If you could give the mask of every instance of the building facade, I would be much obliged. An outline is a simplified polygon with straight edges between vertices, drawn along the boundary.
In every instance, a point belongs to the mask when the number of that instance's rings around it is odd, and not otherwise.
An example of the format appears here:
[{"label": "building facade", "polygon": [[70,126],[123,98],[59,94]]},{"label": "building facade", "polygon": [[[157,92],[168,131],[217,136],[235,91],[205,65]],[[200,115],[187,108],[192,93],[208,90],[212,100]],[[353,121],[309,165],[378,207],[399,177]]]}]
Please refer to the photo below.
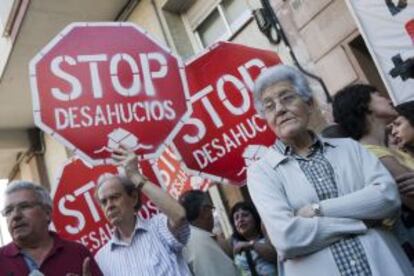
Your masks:
[{"label": "building facade", "polygon": [[[10,0],[8,8],[4,12],[0,11],[0,22],[8,28],[9,32],[3,32],[3,39],[9,43],[0,46],[9,49],[5,58],[1,57],[0,64],[2,74],[0,88],[0,178],[33,180],[53,189],[56,177],[55,173],[64,161],[72,154],[52,138],[35,129],[32,118],[27,66],[30,59],[54,36],[66,25],[74,21],[129,21],[137,24],[186,60],[201,52],[216,41],[225,40],[258,48],[276,51],[284,63],[293,64],[289,48],[282,42],[278,44],[271,44],[258,28],[253,11],[261,6],[261,0],[120,0],[56,1],[52,0],[36,1]],[[279,21],[300,64],[308,71],[320,77],[324,82],[330,95],[349,84],[357,82],[369,82],[385,91],[382,81],[344,0],[320,0],[316,1],[294,0],[270,0],[269,2]],[[218,185],[210,191],[215,204],[225,213],[236,202],[248,198],[246,190],[228,186]],[[321,129],[331,121],[330,108],[327,97],[318,81],[311,81],[321,110],[314,120],[315,129]],[[15,25],[3,20],[14,10]],[[230,231],[227,218],[222,218],[227,233]]]}]

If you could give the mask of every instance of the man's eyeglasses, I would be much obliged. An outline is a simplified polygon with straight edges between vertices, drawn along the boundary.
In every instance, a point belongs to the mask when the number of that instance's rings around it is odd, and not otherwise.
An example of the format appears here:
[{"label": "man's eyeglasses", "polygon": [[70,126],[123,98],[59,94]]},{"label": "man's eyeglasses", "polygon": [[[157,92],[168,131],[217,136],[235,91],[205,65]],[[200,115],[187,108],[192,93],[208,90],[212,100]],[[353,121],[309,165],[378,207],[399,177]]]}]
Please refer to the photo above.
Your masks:
[{"label": "man's eyeglasses", "polygon": [[8,217],[12,214],[14,210],[21,212],[31,209],[37,206],[41,206],[44,205],[40,202],[34,201],[36,202],[21,202],[15,205],[10,205],[5,207],[1,212],[1,213],[4,217]]}]

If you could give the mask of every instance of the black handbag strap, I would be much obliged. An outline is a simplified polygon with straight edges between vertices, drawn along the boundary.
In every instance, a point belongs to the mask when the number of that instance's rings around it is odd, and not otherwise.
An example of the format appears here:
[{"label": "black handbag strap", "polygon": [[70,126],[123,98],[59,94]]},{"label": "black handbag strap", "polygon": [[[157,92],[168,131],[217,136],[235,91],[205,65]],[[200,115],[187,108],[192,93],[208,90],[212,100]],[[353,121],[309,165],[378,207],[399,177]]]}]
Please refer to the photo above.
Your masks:
[{"label": "black handbag strap", "polygon": [[250,271],[252,276],[258,276],[255,266],[252,256],[251,252],[250,250],[246,250],[245,252],[247,261],[249,268]]}]

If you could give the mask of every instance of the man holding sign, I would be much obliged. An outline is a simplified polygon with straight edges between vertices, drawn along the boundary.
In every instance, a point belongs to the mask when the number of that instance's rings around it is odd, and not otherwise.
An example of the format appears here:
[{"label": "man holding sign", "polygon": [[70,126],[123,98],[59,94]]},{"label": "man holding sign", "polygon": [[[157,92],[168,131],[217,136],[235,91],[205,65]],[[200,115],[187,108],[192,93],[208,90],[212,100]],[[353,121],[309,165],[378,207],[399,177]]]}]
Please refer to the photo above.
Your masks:
[{"label": "man holding sign", "polygon": [[[122,146],[113,152],[112,157],[118,166],[124,166],[127,177],[113,176],[99,182],[96,191],[96,196],[107,219],[115,228],[113,236],[109,242],[97,252],[96,258],[99,265],[105,275],[190,275],[189,270],[181,254],[183,248],[188,240],[190,232],[189,225],[187,221],[184,208],[170,196],[145,178],[139,173],[137,156]],[[155,203],[163,214],[158,215],[148,220],[142,220],[136,214],[140,207],[140,192],[145,194],[151,201]]]}]

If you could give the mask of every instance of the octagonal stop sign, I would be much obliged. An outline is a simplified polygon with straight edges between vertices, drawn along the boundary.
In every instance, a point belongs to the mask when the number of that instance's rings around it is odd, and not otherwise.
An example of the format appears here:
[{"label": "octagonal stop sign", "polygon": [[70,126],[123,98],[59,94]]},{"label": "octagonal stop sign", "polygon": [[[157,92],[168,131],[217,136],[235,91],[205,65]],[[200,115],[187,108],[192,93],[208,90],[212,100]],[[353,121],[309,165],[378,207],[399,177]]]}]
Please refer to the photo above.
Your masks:
[{"label": "octagonal stop sign", "polygon": [[259,117],[254,108],[252,93],[254,81],[261,72],[270,66],[280,63],[278,55],[274,52],[268,51],[227,42],[219,42],[203,53],[186,64],[186,70],[193,108],[193,112],[191,116],[174,140],[174,144],[190,173],[199,175],[217,181],[241,185],[245,183],[247,166],[261,155],[265,147],[275,142],[275,135],[267,126],[266,122]]},{"label": "octagonal stop sign", "polygon": [[[96,253],[111,237],[112,229],[94,196],[96,187],[101,178],[120,174],[118,168],[112,165],[102,165],[91,167],[78,158],[74,158],[66,162],[57,173],[57,177],[53,186],[55,190],[52,190],[53,206],[52,219],[54,228],[58,232],[60,236],[66,239],[80,242],[88,248],[92,253]],[[159,212],[154,203],[141,193],[141,207],[137,214],[141,219],[148,219]],[[154,177],[149,161],[140,161],[141,172],[146,176],[153,181]]]},{"label": "octagonal stop sign", "polygon": [[89,163],[96,165],[109,161],[110,151],[121,143],[131,148],[143,159],[156,158],[176,134],[191,111],[191,107],[188,102],[189,95],[182,61],[159,43],[149,37],[147,33],[131,23],[73,23],[68,26],[34,57],[30,64],[30,76],[35,124],[49,134],[74,151]]}]

